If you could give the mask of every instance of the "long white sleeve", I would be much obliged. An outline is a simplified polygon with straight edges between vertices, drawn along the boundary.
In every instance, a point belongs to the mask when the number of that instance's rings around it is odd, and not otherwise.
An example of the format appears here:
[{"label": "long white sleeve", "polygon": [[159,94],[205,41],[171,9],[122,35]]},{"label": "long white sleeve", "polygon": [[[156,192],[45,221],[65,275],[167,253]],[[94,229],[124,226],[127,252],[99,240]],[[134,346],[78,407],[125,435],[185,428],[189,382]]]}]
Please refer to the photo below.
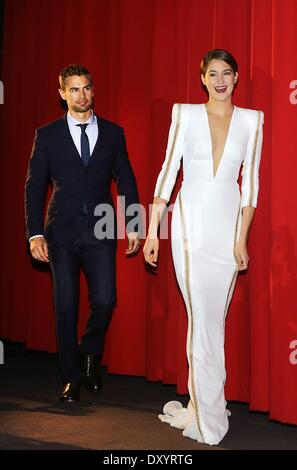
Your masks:
[{"label": "long white sleeve", "polygon": [[256,207],[258,198],[259,186],[259,168],[261,155],[263,136],[263,131],[262,129],[264,121],[264,113],[261,111],[254,111],[251,126],[251,130],[246,155],[243,162],[241,192],[241,208],[248,206]]},{"label": "long white sleeve", "polygon": [[184,126],[185,120],[183,106],[182,104],[174,104],[172,111],[172,120],[169,132],[168,142],[167,146],[165,159],[164,161],[155,186],[154,196],[169,201],[172,190],[175,184],[178,171],[180,167],[184,144]]}]

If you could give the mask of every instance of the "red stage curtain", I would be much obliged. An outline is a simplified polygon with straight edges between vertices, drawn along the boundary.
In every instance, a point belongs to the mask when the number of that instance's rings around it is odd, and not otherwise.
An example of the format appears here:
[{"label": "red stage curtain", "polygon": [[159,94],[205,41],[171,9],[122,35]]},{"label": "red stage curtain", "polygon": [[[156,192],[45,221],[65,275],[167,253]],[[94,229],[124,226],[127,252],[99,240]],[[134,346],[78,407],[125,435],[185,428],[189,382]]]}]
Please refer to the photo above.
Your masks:
[{"label": "red stage curtain", "polygon": [[[84,63],[92,72],[95,80],[96,112],[124,126],[132,163],[137,177],[142,203],[146,208],[151,201],[156,178],[164,157],[172,103],[177,102],[202,102],[206,99],[199,80],[199,62],[204,52],[212,48],[227,48],[238,58],[240,79],[233,101],[239,106],[261,109],[265,112],[264,140],[259,201],[249,243],[250,265],[248,273],[240,275],[228,317],[226,335],[227,399],[250,402],[250,409],[268,411],[272,419],[297,424],[297,379],[294,348],[297,337],[296,299],[296,206],[297,90],[297,0],[87,0],[10,0],[5,2],[5,21],[2,78],[5,94],[5,104],[1,105],[1,206],[2,228],[0,233],[2,250],[0,335],[15,341],[24,341],[29,348],[51,351],[56,349],[50,273],[33,265],[26,251],[23,212],[23,190],[27,165],[35,128],[62,115],[58,100],[58,72],[66,63]],[[162,241],[158,272],[155,276],[145,270],[142,256],[127,260],[124,254],[126,242],[119,242],[117,274],[118,302],[107,338],[104,360],[110,372],[145,376],[149,379],[177,384],[178,392],[185,393],[187,389],[187,366],[185,353],[186,319],[184,305],[177,288],[168,241]],[[87,318],[86,281],[82,280],[80,333]]]}]

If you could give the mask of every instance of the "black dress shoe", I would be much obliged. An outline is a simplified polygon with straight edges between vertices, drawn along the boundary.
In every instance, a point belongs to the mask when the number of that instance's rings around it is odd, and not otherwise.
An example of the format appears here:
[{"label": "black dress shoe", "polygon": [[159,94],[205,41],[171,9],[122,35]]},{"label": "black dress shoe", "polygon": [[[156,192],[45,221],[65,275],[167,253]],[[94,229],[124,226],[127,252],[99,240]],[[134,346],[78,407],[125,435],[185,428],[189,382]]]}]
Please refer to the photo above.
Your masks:
[{"label": "black dress shoe", "polygon": [[61,403],[74,403],[79,401],[80,397],[80,393],[81,383],[79,382],[68,382],[70,383],[66,383],[63,390],[59,400],[60,400]]},{"label": "black dress shoe", "polygon": [[82,384],[86,387],[88,391],[96,393],[102,391],[102,380],[99,362],[99,356],[95,354],[91,353],[81,355],[83,359],[82,366]]}]

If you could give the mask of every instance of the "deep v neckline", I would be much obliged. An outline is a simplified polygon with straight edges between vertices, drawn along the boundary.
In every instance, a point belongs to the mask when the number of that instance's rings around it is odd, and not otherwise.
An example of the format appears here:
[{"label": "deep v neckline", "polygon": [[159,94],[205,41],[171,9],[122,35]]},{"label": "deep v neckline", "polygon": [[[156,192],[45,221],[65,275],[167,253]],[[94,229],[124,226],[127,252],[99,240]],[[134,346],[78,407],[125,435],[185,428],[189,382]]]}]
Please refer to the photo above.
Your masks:
[{"label": "deep v neckline", "polygon": [[219,171],[221,164],[222,161],[224,157],[228,143],[230,134],[231,131],[235,113],[236,107],[237,106],[233,105],[233,111],[230,120],[226,137],[222,154],[221,154],[215,175],[214,172],[214,164],[213,149],[213,145],[211,131],[208,112],[207,111],[206,104],[204,104],[204,108],[206,117],[206,122],[208,130],[209,144],[209,151],[211,159],[212,167],[212,176],[213,180],[215,180]]}]

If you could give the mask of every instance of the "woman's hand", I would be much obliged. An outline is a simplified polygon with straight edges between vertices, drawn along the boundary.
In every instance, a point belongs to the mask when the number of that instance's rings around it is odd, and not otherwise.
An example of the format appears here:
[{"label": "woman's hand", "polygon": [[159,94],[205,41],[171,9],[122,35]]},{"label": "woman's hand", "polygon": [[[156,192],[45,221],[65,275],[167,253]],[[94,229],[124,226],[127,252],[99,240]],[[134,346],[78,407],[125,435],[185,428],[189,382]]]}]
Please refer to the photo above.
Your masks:
[{"label": "woman's hand", "polygon": [[158,238],[151,238],[147,237],[143,250],[145,261],[152,266],[155,267],[157,266],[158,255],[159,249],[159,242]]},{"label": "woman's hand", "polygon": [[248,267],[249,258],[247,249],[247,245],[245,241],[238,240],[235,246],[234,253],[237,264],[238,269],[239,271],[246,270]]}]

